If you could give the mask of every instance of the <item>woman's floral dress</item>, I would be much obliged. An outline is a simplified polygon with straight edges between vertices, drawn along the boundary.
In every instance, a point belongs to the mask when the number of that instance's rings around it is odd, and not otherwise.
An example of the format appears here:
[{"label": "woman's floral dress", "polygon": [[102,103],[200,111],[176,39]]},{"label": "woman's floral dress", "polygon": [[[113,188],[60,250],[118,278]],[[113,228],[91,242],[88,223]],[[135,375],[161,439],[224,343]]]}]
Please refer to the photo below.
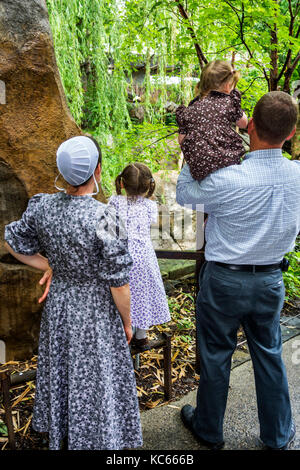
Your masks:
[{"label": "woman's floral dress", "polygon": [[110,215],[105,206],[89,196],[72,196],[62,193],[50,194],[39,194],[31,198],[27,209],[20,220],[6,226],[5,239],[16,252],[27,255],[42,253],[47,257],[53,270],[53,278],[41,319],[36,388],[33,422],[33,429],[42,432],[49,432],[50,449],[59,450],[63,437],[68,436],[68,448],[72,450],[89,450],[133,448],[142,445],[141,427],[133,366],[120,315],[114,304],[110,289],[128,283],[132,262],[127,245],[127,240],[109,236]]}]

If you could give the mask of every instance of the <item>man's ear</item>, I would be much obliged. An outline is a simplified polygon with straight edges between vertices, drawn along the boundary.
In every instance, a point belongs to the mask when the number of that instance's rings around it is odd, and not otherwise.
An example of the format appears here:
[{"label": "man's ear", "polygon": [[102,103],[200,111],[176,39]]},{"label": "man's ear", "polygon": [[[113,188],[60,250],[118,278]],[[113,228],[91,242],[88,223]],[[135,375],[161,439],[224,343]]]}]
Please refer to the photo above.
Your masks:
[{"label": "man's ear", "polygon": [[288,137],[287,136],[286,140],[290,140],[294,135],[296,131],[296,125],[295,127]]},{"label": "man's ear", "polygon": [[248,122],[248,125],[247,130],[249,135],[253,132],[254,128],[254,126],[253,117],[251,117]]}]

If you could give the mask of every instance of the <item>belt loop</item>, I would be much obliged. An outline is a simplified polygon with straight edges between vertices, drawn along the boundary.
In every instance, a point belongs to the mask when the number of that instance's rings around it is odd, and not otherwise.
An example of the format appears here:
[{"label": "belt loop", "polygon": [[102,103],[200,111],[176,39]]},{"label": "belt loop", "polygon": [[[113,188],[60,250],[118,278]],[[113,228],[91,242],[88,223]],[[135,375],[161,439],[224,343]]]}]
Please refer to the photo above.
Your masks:
[{"label": "belt loop", "polygon": [[252,267],[252,273],[255,274],[256,272],[256,268],[255,270],[256,266],[254,264]]}]

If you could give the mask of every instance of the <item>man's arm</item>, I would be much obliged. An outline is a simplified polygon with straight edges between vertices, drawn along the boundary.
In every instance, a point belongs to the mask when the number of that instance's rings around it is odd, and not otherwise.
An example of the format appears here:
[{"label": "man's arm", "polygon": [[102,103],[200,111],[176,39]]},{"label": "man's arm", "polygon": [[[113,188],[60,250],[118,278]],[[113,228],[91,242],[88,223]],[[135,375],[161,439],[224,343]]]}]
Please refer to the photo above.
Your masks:
[{"label": "man's arm", "polygon": [[176,192],[176,201],[182,206],[190,206],[194,210],[201,210],[201,207],[196,207],[204,204],[204,211],[208,214],[217,208],[218,204],[216,200],[217,194],[213,180],[210,175],[200,182],[193,179],[190,173],[189,166],[185,165],[182,170],[177,181]]}]

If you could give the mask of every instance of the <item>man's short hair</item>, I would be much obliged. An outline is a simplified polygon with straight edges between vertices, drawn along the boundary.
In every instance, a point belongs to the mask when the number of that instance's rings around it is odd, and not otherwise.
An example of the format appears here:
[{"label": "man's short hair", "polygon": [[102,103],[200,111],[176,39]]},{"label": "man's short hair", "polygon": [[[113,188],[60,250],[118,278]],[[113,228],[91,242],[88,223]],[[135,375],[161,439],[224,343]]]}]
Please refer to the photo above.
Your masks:
[{"label": "man's short hair", "polygon": [[270,144],[279,144],[286,140],[296,126],[298,115],[298,104],[296,100],[287,93],[280,91],[273,91],[265,94],[257,103],[253,113],[253,119],[258,137],[262,140],[267,142]]}]

